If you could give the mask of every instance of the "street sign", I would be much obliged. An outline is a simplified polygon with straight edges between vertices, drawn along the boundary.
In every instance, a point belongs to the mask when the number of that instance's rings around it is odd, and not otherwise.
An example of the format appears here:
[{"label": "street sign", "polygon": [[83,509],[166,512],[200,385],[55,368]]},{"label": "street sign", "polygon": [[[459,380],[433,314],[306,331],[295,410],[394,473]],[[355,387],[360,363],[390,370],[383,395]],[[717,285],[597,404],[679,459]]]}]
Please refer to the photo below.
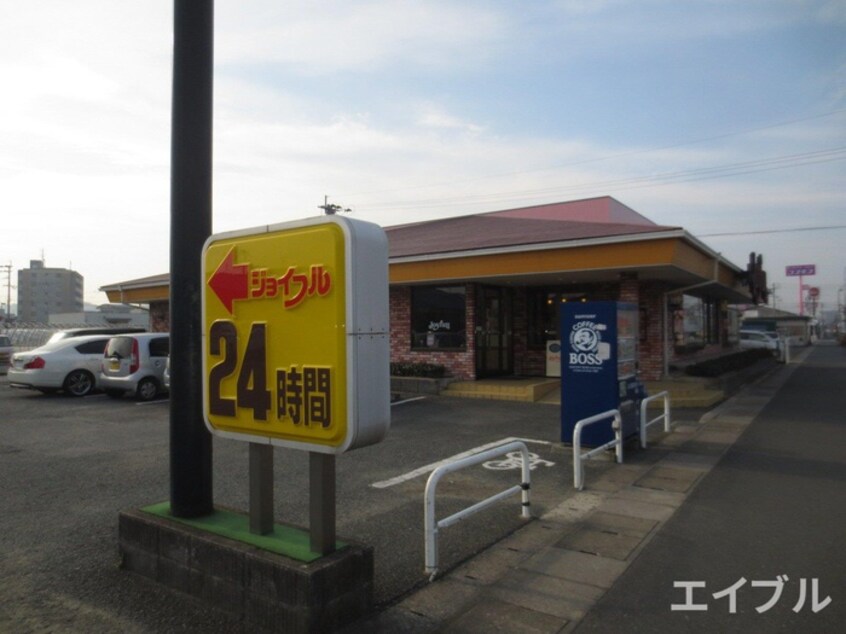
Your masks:
[{"label": "street sign", "polygon": [[810,287],[808,290],[808,296],[811,298],[818,298],[820,294],[820,289],[817,287]]},{"label": "street sign", "polygon": [[815,265],[811,264],[809,265],[790,265],[786,267],[786,276],[810,276],[816,274]]},{"label": "street sign", "polygon": [[378,225],[334,216],[323,217],[212,235],[203,248],[203,385],[205,422],[210,431],[217,436],[333,454],[379,442],[388,429],[390,417],[387,239]]}]

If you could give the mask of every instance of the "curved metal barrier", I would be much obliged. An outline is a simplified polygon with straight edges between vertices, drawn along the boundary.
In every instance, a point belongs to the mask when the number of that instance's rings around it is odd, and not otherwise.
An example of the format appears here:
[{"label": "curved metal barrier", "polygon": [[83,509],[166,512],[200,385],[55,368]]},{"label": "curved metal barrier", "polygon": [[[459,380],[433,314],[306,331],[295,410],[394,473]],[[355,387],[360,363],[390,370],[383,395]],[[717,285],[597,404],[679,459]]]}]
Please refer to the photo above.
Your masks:
[{"label": "curved metal barrier", "polygon": [[[664,431],[670,433],[671,429],[670,396],[668,391],[662,391],[662,392],[646,398],[641,401],[640,420],[640,441],[641,447],[645,449],[647,446],[647,430],[649,426],[660,421],[664,420]],[[651,420],[647,421],[647,411],[648,403],[659,398],[663,398],[664,402],[663,413]]]},{"label": "curved metal barrier", "polygon": [[[579,490],[583,490],[584,482],[584,470],[582,461],[590,458],[594,455],[612,446],[616,447],[616,462],[622,465],[623,459],[622,432],[621,417],[619,410],[613,409],[581,420],[576,423],[573,433],[573,454],[574,476],[574,487]],[[585,453],[581,453],[581,433],[583,428],[589,425],[604,421],[613,417],[612,426],[615,437],[614,439]]]},{"label": "curved metal barrier", "polygon": [[[448,527],[493,504],[515,493],[522,492],[522,518],[531,518],[529,493],[530,487],[530,462],[528,450],[524,442],[516,441],[469,456],[441,466],[432,472],[427,482],[424,494],[425,571],[430,574],[430,582],[436,576],[438,569],[438,533],[439,529]],[[435,521],[435,495],[438,482],[445,474],[480,463],[518,449],[522,457],[522,480],[520,484],[505,490],[439,521]]]}]

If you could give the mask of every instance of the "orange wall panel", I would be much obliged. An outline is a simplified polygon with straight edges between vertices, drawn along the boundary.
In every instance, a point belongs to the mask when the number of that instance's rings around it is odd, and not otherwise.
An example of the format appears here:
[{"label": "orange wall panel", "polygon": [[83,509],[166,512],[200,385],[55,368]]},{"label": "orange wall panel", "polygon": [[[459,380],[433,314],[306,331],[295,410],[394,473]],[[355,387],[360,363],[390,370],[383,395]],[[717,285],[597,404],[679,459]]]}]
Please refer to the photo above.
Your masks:
[{"label": "orange wall panel", "polygon": [[389,273],[391,283],[408,283],[437,280],[481,278],[495,276],[623,268],[629,267],[672,264],[675,253],[673,239],[659,240],[608,245],[593,245],[584,247],[497,254],[397,263],[390,264]]}]

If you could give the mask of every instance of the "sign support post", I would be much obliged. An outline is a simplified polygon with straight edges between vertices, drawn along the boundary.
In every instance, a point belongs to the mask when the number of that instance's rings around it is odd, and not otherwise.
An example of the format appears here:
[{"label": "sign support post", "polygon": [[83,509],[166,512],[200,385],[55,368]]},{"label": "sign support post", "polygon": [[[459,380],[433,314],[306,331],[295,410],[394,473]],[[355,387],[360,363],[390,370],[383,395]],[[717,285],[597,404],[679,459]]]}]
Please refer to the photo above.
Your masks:
[{"label": "sign support post", "polygon": [[335,551],[336,532],[336,495],[335,458],[334,454],[327,454],[311,451],[309,455],[310,543],[310,551],[326,555]]},{"label": "sign support post", "polygon": [[273,474],[273,445],[250,442],[249,447],[249,524],[251,533],[263,535],[273,532],[274,517],[273,510],[274,495]]},{"label": "sign support post", "polygon": [[799,315],[802,316],[804,315],[804,285],[803,278],[804,276],[800,274],[799,277]]},{"label": "sign support post", "polygon": [[787,266],[785,272],[786,276],[790,276],[799,277],[799,315],[804,316],[804,293],[805,289],[803,276],[812,276],[816,274],[816,266],[813,264],[807,264],[805,265],[793,265]]},{"label": "sign support post", "polygon": [[200,253],[212,227],[212,139],[213,1],[177,0],[174,5],[174,44],[171,158],[170,261],[171,312],[170,316],[171,372],[170,431],[170,499],[173,516],[184,518],[200,517],[213,512],[212,475],[212,437],[204,426],[202,383],[196,372],[203,358],[200,294],[202,285]]}]

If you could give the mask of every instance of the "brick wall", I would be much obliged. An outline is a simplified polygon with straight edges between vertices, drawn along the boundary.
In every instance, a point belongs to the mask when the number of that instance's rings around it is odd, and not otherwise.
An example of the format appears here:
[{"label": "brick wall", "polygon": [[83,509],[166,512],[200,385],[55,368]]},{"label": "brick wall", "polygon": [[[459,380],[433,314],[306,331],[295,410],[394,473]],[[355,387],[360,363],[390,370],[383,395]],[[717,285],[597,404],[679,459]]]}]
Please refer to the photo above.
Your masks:
[{"label": "brick wall", "polygon": [[638,305],[640,304],[640,289],[641,285],[636,273],[621,273],[619,287],[619,301],[631,303]]},{"label": "brick wall", "polygon": [[411,345],[411,286],[391,286],[390,291],[390,324],[391,362],[432,363],[445,366],[451,376],[464,380],[475,380],[475,285],[466,285],[466,349],[457,351],[427,350],[412,350]]},{"label": "brick wall", "polygon": [[622,273],[620,277],[618,297],[620,301],[636,304],[639,310],[639,338],[638,347],[639,375],[641,379],[646,381],[659,380],[663,374],[663,319],[663,305],[665,288],[663,284],[640,281],[637,274],[629,273]]},{"label": "brick wall", "polygon": [[154,332],[169,332],[170,328],[169,301],[156,301],[150,303],[149,313],[150,317],[150,329]]},{"label": "brick wall", "polygon": [[664,320],[663,301],[665,288],[662,284],[648,283],[642,283],[640,289],[640,327],[641,333],[639,345],[639,366],[641,379],[649,381],[660,379],[663,373],[663,327]]}]

